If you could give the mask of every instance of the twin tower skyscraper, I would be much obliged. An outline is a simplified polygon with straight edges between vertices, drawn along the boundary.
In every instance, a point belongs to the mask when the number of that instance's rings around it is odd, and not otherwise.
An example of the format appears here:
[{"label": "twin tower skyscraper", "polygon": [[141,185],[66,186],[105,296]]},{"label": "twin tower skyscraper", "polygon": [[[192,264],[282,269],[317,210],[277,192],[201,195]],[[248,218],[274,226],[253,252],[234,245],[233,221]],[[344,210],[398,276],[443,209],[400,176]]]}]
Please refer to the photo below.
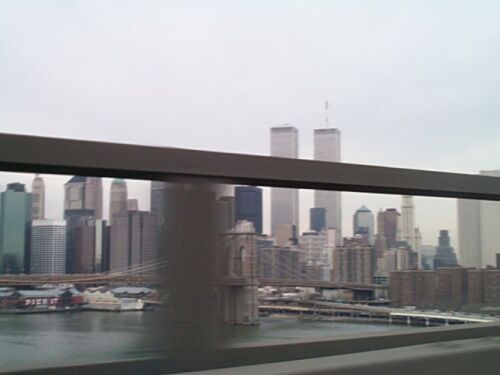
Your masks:
[{"label": "twin tower skyscraper", "polygon": [[[281,188],[271,188],[271,231],[275,237],[282,226],[291,226],[298,236],[299,216],[299,193],[298,189]],[[336,243],[340,243],[342,236],[341,213],[341,193],[337,191],[330,191],[316,190],[314,193],[314,208],[325,208],[325,229],[336,229]],[[334,162],[340,162],[340,131],[335,128],[323,128],[314,130],[314,160]],[[297,127],[289,126],[271,127],[271,156],[277,157],[294,158],[299,158],[298,133]]]}]

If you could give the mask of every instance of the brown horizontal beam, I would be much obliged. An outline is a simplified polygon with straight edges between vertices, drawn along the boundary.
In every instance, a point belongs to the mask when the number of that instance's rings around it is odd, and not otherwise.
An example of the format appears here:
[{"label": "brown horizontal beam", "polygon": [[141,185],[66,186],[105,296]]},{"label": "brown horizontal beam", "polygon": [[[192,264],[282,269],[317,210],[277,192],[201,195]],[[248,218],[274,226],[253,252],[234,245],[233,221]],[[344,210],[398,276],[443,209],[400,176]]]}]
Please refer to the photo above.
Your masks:
[{"label": "brown horizontal beam", "polygon": [[193,179],[207,179],[218,183],[245,184],[310,189],[333,190],[359,192],[449,197],[489,200],[500,200],[500,178],[485,176],[352,164],[293,159],[170,148],[41,137],[0,133],[0,169],[6,171],[85,175],[90,176],[117,177],[149,180],[182,181]]}]

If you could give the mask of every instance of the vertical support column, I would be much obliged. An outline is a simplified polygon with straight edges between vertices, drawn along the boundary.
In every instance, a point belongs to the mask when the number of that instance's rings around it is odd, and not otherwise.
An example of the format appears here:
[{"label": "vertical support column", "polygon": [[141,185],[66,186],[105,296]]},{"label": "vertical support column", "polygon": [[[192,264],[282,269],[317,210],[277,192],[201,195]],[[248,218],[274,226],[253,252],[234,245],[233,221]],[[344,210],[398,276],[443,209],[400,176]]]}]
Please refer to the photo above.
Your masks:
[{"label": "vertical support column", "polygon": [[164,334],[166,351],[176,367],[177,363],[181,366],[207,357],[217,344],[216,320],[218,301],[214,279],[216,260],[216,239],[214,218],[215,198],[215,185],[196,183],[183,184],[177,183],[172,185],[162,193],[164,197],[165,233],[160,244],[160,255],[167,257],[168,269],[165,274],[166,288],[169,292],[169,314],[165,316],[166,325]]}]

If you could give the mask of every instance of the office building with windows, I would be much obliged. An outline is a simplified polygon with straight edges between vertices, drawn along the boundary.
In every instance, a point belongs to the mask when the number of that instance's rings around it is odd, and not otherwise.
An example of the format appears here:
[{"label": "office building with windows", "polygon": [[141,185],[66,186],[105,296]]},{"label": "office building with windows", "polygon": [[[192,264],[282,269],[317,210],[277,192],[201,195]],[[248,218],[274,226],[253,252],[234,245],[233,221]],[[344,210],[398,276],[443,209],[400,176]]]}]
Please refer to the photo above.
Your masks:
[{"label": "office building with windows", "polygon": [[101,219],[87,218],[79,222],[75,228],[75,244],[74,267],[74,273],[97,273],[107,271],[109,260],[109,235],[110,227],[106,225],[106,221]]},{"label": "office building with windows", "polygon": [[118,271],[133,270],[137,273],[154,273],[157,269],[155,263],[158,259],[157,248],[157,234],[156,219],[154,215],[148,212],[142,211],[131,211],[126,215],[120,216],[116,216],[114,223],[110,231],[110,271],[114,272]]},{"label": "office building with windows", "polygon": [[375,230],[374,217],[371,211],[367,207],[363,205],[354,213],[353,220],[353,236],[358,235],[366,236],[371,246],[373,246],[375,241],[375,237],[374,230]]},{"label": "office building with windows", "polygon": [[[341,137],[340,130],[335,128],[323,128],[314,130],[314,160],[333,162],[341,162]],[[327,229],[335,229],[337,232],[337,244],[340,245],[342,238],[341,202],[341,192],[337,191],[316,190],[314,193],[314,207],[321,207],[326,209],[326,223],[325,225]]]},{"label": "office building with windows", "polygon": [[[497,254],[500,254],[500,232],[498,224],[500,221],[500,202],[459,199],[457,200],[458,216],[458,238],[459,262],[461,266],[478,268],[495,267]],[[489,171],[481,171],[480,175],[495,177],[500,177],[500,171],[496,170]]]},{"label": "office building with windows", "polygon": [[33,274],[64,274],[66,267],[66,222],[63,220],[35,220],[32,222],[31,237],[31,261],[30,272]]},{"label": "office building with windows", "polygon": [[[298,232],[299,218],[299,202],[297,189],[283,188],[271,188],[271,233],[275,236],[278,225],[288,224],[294,226]],[[292,126],[271,127],[271,156],[285,158],[298,158],[298,130]]]},{"label": "office building with windows", "polygon": [[113,225],[113,218],[116,216],[121,216],[127,214],[128,197],[126,180],[122,179],[113,179],[110,190],[110,198],[109,221],[110,225]]},{"label": "office building with windows", "polygon": [[43,178],[37,174],[32,183],[32,220],[41,220],[45,218],[45,186]]},{"label": "office building with windows", "polygon": [[402,196],[402,204],[401,208],[402,212],[402,240],[406,242],[414,250],[416,250],[415,229],[415,209],[412,196]]}]

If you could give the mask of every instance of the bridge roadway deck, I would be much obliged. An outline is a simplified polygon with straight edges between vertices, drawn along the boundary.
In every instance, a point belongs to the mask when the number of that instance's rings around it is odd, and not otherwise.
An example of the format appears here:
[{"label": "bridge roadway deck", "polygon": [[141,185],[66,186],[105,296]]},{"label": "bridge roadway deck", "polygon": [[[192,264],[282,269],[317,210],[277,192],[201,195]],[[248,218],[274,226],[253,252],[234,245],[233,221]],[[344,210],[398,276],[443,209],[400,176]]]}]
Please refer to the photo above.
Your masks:
[{"label": "bridge roadway deck", "polygon": [[157,275],[138,274],[128,275],[116,275],[104,273],[97,273],[93,274],[60,274],[56,275],[52,274],[38,274],[4,275],[0,275],[0,285],[29,285],[52,284],[68,283],[75,284],[94,284],[117,283],[144,284],[161,284],[163,278]]},{"label": "bridge roadway deck", "polygon": [[[52,275],[42,274],[0,275],[0,285],[28,285],[51,284],[65,283],[80,284],[99,284],[112,283],[145,284],[160,285],[164,283],[164,277],[158,275],[138,274],[124,274],[118,275],[103,273],[97,273],[95,274],[68,274]],[[386,289],[386,286],[375,284],[366,285],[343,283],[336,283],[324,281],[312,280],[280,279],[272,279],[262,278],[257,281],[256,286],[291,287],[306,287],[326,289],[346,289],[362,291],[365,290]],[[240,286],[249,285],[245,279],[232,277],[230,278],[220,278],[215,281],[215,285]]]},{"label": "bridge roadway deck", "polygon": [[279,301],[268,301],[264,300],[260,302],[259,308],[260,312],[297,314],[310,313],[321,314],[338,317],[349,316],[353,318],[386,319],[390,322],[407,324],[408,325],[422,323],[426,325],[442,324],[455,323],[453,324],[476,323],[496,323],[500,322],[498,318],[475,315],[469,315],[457,313],[449,313],[432,311],[416,310],[409,310],[397,308],[362,305],[364,304],[353,305],[342,303],[319,301],[307,301],[297,300],[292,304],[284,304]]}]

